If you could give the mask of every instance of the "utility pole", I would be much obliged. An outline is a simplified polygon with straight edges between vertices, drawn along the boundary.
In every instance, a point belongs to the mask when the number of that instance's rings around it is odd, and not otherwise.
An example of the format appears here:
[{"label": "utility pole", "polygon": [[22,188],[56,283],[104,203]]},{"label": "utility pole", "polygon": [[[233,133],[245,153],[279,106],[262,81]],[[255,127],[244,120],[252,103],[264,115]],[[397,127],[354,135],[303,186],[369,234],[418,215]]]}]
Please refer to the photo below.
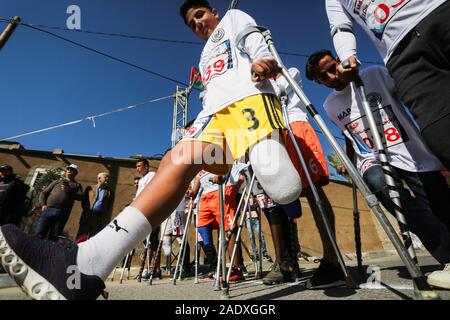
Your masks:
[{"label": "utility pole", "polygon": [[16,28],[19,23],[20,25],[21,20],[19,16],[15,16],[8,24],[4,31],[0,34],[0,50],[2,49],[4,45],[7,41]]}]

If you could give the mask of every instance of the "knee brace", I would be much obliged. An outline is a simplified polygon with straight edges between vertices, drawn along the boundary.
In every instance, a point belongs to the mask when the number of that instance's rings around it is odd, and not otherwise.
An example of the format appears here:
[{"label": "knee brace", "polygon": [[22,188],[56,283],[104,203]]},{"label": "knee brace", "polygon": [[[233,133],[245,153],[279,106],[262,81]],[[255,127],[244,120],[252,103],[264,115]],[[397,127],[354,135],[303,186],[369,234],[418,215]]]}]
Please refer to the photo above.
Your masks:
[{"label": "knee brace", "polygon": [[249,160],[257,179],[265,191],[276,203],[283,204],[288,204],[299,198],[301,191],[301,181],[298,173],[291,161],[286,149],[282,143],[271,136],[258,142],[249,149]]}]

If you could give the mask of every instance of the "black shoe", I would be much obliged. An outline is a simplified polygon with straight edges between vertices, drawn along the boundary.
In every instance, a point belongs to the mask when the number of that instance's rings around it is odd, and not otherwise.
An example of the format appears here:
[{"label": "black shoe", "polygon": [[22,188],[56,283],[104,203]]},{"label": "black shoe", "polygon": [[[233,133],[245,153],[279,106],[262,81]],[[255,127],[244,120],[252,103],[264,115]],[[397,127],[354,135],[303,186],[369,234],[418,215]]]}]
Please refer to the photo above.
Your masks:
[{"label": "black shoe", "polygon": [[328,260],[322,259],[318,268],[314,274],[311,279],[308,280],[306,284],[306,288],[311,289],[322,289],[341,286],[345,284],[345,276],[341,269],[337,266],[329,262]]},{"label": "black shoe", "polygon": [[99,277],[86,275],[79,272],[76,262],[78,246],[73,242],[65,244],[41,239],[37,237],[27,235],[14,225],[5,225],[0,228],[0,262],[8,273],[27,295],[33,299],[40,300],[94,300],[101,294],[106,298],[104,282]]},{"label": "black shoe", "polygon": [[153,275],[153,278],[151,279],[155,279],[157,278],[161,280],[163,279],[162,275],[162,271],[160,270],[156,271]]}]

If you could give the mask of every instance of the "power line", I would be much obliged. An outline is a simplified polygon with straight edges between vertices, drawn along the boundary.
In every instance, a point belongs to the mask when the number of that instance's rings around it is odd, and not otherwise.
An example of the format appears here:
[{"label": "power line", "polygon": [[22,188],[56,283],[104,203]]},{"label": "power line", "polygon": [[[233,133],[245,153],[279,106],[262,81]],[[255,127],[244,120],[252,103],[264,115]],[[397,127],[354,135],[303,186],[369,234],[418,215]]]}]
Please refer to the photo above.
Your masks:
[{"label": "power line", "polygon": [[111,55],[92,48],[64,37],[58,35],[54,33],[32,26],[28,25],[23,25],[40,32],[45,33],[61,40],[65,41],[74,45],[95,53],[101,55],[110,59],[140,70],[151,74],[158,77],[186,86],[188,86],[188,84],[178,80],[153,71],[148,69],[129,62]]},{"label": "power line", "polygon": [[114,114],[115,113],[123,112],[149,104],[155,103],[161,101],[166,100],[175,96],[174,94],[171,95],[151,100],[146,101],[125,107],[119,108],[111,111],[96,115],[88,116],[81,119],[76,120],[53,126],[14,136],[2,139],[0,141],[12,140],[26,136],[32,135],[64,127],[74,125],[80,123],[84,121],[92,121],[94,127],[96,126],[95,119],[98,118]]},{"label": "power line", "polygon": [[[45,25],[39,24],[33,24],[29,23],[21,22],[22,25],[29,27],[42,28],[46,29],[50,29],[69,32],[90,34],[97,35],[115,37],[125,38],[139,40],[170,43],[178,44],[195,45],[202,46],[205,44],[203,42],[180,40],[169,39],[163,38],[149,37],[133,35],[117,33],[112,33],[96,31],[88,30],[73,30],[66,28]],[[280,55],[299,57],[303,58],[307,58],[310,56],[308,54],[292,52],[280,51]],[[383,63],[374,61],[360,60],[364,63],[369,64],[383,65]],[[0,17],[0,21],[10,21]]]}]

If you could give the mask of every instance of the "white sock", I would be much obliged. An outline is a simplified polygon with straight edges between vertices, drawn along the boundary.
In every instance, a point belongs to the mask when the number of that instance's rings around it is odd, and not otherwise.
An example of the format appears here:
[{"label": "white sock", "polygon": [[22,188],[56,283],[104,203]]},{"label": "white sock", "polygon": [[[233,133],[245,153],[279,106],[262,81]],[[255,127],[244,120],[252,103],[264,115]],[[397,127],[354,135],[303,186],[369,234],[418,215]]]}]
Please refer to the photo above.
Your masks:
[{"label": "white sock", "polygon": [[77,256],[77,264],[80,271],[87,275],[95,275],[105,280],[118,263],[134,248],[148,236],[152,232],[152,227],[144,215],[137,209],[133,207],[126,207],[113,221],[95,236],[84,242],[80,243]]},{"label": "white sock", "polygon": [[258,181],[268,196],[272,198],[275,203],[282,204],[288,204],[299,198],[302,189],[300,177],[297,171],[292,163],[284,145],[274,138],[268,138],[258,142],[250,148],[249,155],[250,163]]}]

